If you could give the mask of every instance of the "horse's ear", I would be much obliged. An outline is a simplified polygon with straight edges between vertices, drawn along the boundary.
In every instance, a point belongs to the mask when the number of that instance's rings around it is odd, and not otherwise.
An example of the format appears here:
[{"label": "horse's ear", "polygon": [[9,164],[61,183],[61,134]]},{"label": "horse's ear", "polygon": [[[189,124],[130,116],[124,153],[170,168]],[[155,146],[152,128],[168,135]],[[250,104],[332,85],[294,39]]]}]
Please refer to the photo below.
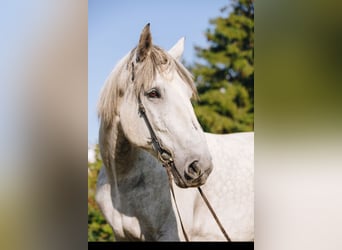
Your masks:
[{"label": "horse's ear", "polygon": [[183,37],[168,51],[171,56],[177,60],[180,60],[182,56],[184,49],[184,44],[185,38]]},{"label": "horse's ear", "polygon": [[144,28],[140,36],[139,43],[137,47],[136,58],[136,62],[142,62],[148,55],[149,54],[152,47],[152,38],[150,30],[150,23],[148,23]]}]

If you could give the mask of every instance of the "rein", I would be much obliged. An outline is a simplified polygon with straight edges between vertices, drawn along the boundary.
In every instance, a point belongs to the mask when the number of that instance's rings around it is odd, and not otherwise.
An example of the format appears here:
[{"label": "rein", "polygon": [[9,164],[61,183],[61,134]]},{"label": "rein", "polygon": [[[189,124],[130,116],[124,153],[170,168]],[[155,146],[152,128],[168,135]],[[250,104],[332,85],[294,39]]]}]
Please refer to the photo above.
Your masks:
[{"label": "rein", "polygon": [[[146,111],[143,105],[139,95],[138,100],[139,109],[138,109],[140,114],[143,118],[151,136],[152,142],[154,149],[158,154],[158,158],[162,163],[164,168],[165,168],[168,175],[169,184],[176,208],[185,240],[190,241],[185,230],[180,214],[176,200],[172,183],[172,176],[171,172],[172,168],[178,176],[180,181],[184,182],[176,167],[175,167],[171,152],[168,151],[163,148],[152,127],[146,114]],[[198,187],[199,193],[209,209],[219,227],[224,236],[228,242],[231,240],[219,220],[215,212],[211,206],[208,200],[200,187]]]}]

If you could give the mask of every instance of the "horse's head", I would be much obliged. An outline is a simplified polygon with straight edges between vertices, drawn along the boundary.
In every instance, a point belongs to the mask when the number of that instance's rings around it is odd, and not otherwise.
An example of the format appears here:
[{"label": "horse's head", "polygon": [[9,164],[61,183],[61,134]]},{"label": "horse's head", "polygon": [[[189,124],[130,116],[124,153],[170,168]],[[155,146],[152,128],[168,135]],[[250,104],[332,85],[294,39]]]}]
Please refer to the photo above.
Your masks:
[{"label": "horse's head", "polygon": [[[181,187],[196,187],[205,183],[213,167],[211,157],[203,131],[196,117],[190,100],[193,96],[197,96],[196,89],[191,75],[179,61],[184,49],[184,39],[179,40],[170,51],[166,52],[153,44],[149,24],[142,30],[138,46],[129,53],[122,61],[118,67],[116,81],[116,111],[122,129],[127,139],[134,145],[148,151],[157,158],[156,146],[151,141],[151,132],[155,134],[162,147],[172,158],[174,163],[173,176],[176,184]],[[143,106],[145,110],[146,118],[142,115],[139,104]]]}]

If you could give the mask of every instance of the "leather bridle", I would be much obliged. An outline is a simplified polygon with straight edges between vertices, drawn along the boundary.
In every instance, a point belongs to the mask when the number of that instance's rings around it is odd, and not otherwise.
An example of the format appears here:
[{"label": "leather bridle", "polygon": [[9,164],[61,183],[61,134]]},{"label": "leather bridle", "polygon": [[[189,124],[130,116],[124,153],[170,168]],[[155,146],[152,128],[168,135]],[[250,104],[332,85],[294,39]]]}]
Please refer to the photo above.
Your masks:
[{"label": "leather bridle", "polygon": [[[171,170],[177,175],[179,180],[183,182],[184,186],[186,186],[180,174],[175,166],[173,158],[172,153],[163,147],[160,141],[156,135],[146,114],[146,110],[144,106],[141,101],[140,96],[138,96],[138,109],[139,113],[143,118],[151,136],[152,143],[154,150],[158,153],[158,158],[162,163],[167,172],[168,176],[169,184],[170,188],[174,201],[180,221],[181,227],[186,241],[190,241],[186,233],[180,214],[176,201],[173,187],[172,182],[172,177]],[[205,195],[200,187],[197,187],[203,199],[208,207],[220,229],[227,241],[231,241],[229,237],[214,211]],[[131,78],[134,80],[134,77]]]}]

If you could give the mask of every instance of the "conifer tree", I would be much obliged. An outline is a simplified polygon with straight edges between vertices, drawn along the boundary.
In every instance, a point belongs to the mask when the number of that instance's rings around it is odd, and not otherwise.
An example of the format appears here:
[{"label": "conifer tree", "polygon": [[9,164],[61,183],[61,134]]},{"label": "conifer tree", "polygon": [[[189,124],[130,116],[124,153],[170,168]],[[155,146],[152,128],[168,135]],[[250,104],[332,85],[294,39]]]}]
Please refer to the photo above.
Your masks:
[{"label": "conifer tree", "polygon": [[195,47],[197,55],[201,61],[195,63],[191,70],[195,77],[199,95],[199,100],[195,105],[195,111],[204,130],[208,132],[219,133],[227,133],[243,131],[250,131],[254,130],[254,5],[253,0],[235,0],[232,4],[221,9],[222,16],[210,20],[211,27],[207,29],[205,34],[209,44],[208,48]]}]

